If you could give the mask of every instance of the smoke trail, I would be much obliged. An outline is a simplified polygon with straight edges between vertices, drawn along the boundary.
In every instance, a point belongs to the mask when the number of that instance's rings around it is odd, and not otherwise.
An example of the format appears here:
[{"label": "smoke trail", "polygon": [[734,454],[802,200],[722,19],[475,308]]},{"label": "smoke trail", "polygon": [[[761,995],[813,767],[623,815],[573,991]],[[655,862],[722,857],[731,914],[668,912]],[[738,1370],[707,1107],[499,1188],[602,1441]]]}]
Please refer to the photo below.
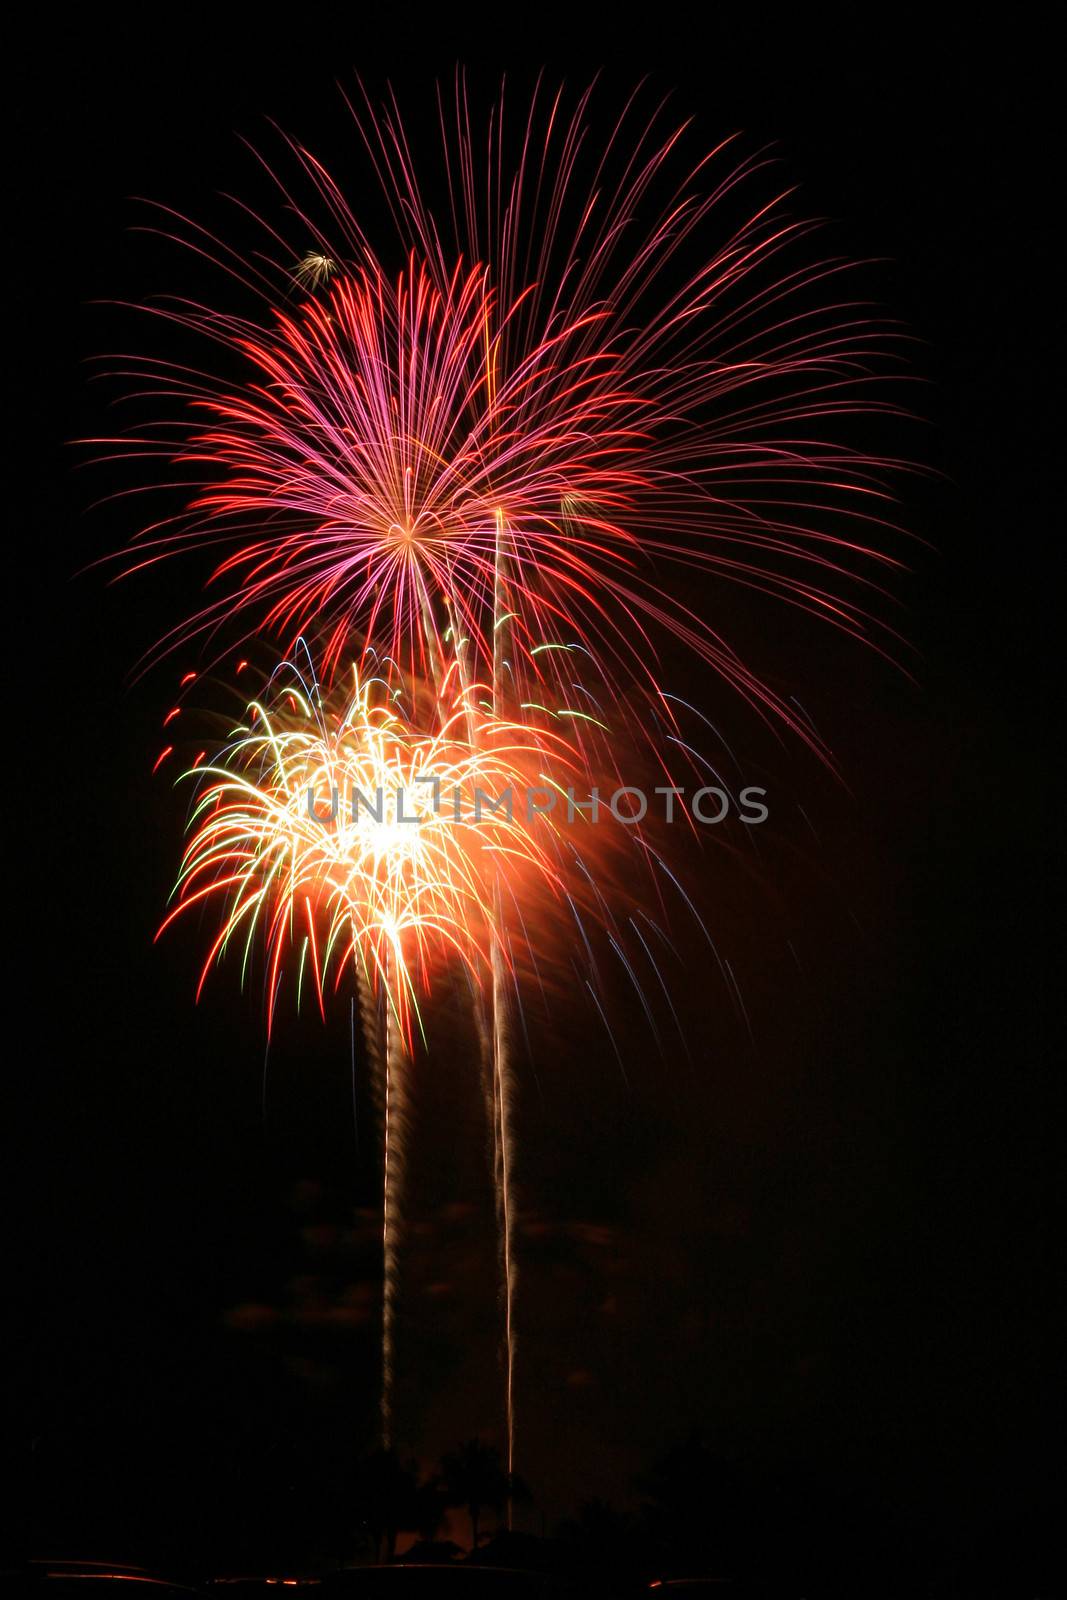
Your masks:
[{"label": "smoke trail", "polygon": [[381,1415],[383,1449],[391,1448],[394,1312],[397,1208],[396,1191],[401,1175],[398,1169],[399,1150],[396,1135],[396,1081],[400,1075],[395,1069],[394,1056],[397,1031],[391,1009],[386,1001],[387,1016],[384,1041],[381,1007],[367,975],[357,967],[356,982],[360,1019],[373,1102],[379,1123],[383,1150],[383,1310],[381,1363],[382,1377]]},{"label": "smoke trail", "polygon": [[[511,1113],[510,1095],[503,1094],[505,1078],[510,1084],[508,1065],[510,1046],[510,998],[505,985],[510,974],[494,930],[488,991],[489,1006],[480,990],[473,994],[473,1010],[480,1048],[482,1089],[485,1105],[495,1209],[499,1300],[505,1321],[500,1350],[505,1369],[505,1429],[508,1472],[512,1472],[514,1452],[514,1367],[515,1341],[513,1319],[515,1276],[512,1230],[510,1147],[505,1151],[505,1141],[510,1139]],[[508,1503],[508,1526],[512,1511]]]},{"label": "smoke trail", "polygon": [[356,982],[360,1020],[365,1049],[366,1061],[374,1108],[380,1121],[384,1119],[385,1067],[381,1010],[370,981],[366,974],[357,967]]},{"label": "smoke trail", "polygon": [[[510,1481],[514,1471],[515,1422],[514,1417],[515,1336],[514,1320],[515,1270],[513,1228],[513,1196],[511,1190],[512,1123],[511,1016],[510,972],[504,949],[503,897],[498,879],[494,897],[494,921],[491,946],[492,988],[495,1182],[504,1307],[505,1415],[507,1472]],[[503,510],[498,508],[495,519],[494,559],[493,714],[501,715],[508,634],[507,572],[504,545],[505,530]],[[506,1526],[512,1527],[512,1501],[509,1489]]]},{"label": "smoke trail", "polygon": [[[509,1477],[513,1474],[515,1429],[514,1410],[515,1339],[514,1308],[517,1271],[514,1254],[512,1172],[513,1075],[511,1069],[512,1027],[510,982],[511,977],[503,946],[501,920],[501,895],[497,891],[497,922],[492,945],[494,1151],[499,1240],[504,1306],[505,1412],[507,1469]],[[511,1502],[509,1493],[507,1512],[508,1528],[511,1524]]]},{"label": "smoke trail", "polygon": [[[393,1444],[394,1409],[393,1398],[399,1234],[403,1219],[402,1200],[405,1168],[404,1143],[407,1121],[407,1083],[409,1055],[396,1011],[390,982],[386,996],[386,1035],[383,1118],[383,1287],[381,1418],[383,1449],[390,1450]],[[395,964],[390,963],[390,978]]]}]

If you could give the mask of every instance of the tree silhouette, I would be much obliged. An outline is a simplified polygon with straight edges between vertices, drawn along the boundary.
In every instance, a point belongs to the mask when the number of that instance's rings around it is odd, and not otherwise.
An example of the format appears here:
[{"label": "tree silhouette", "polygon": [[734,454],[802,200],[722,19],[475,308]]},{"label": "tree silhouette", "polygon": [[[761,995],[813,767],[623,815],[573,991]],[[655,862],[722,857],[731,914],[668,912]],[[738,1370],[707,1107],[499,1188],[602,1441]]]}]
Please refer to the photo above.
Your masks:
[{"label": "tree silhouette", "polygon": [[498,1514],[508,1499],[509,1481],[497,1450],[477,1439],[473,1439],[443,1457],[441,1479],[448,1505],[466,1507],[471,1523],[472,1551],[476,1551],[479,1543],[481,1514],[484,1509],[494,1509]]},{"label": "tree silhouette", "polygon": [[427,1542],[434,1542],[450,1502],[438,1474],[422,1482],[416,1488],[412,1501],[413,1525],[421,1540]]},{"label": "tree silhouette", "polygon": [[357,1469],[356,1490],[363,1524],[373,1540],[377,1560],[394,1558],[398,1533],[401,1529],[415,1526],[418,1510],[418,1491],[417,1470],[414,1463],[403,1463],[393,1451],[376,1450],[362,1459]]}]

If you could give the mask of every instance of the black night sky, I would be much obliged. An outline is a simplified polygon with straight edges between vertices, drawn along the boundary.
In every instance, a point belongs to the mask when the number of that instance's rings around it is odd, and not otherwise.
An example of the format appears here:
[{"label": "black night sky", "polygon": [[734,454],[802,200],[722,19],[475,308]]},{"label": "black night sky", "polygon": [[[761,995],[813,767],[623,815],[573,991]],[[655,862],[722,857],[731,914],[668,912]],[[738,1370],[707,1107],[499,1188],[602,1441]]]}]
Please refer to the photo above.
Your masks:
[{"label": "black night sky", "polygon": [[[760,767],[784,817],[758,873],[707,857],[703,904],[744,997],[752,1036],[695,933],[679,923],[670,986],[690,1048],[657,1052],[620,984],[620,1064],[588,1006],[563,1000],[535,1033],[522,1099],[519,1465],[535,1496],[524,1525],[550,1529],[593,1496],[634,1507],[637,1477],[696,1430],[715,1466],[703,1503],[709,1537],[742,1526],[804,1570],[920,1573],[923,1583],[989,1581],[1023,1594],[1052,1571],[1055,1441],[1051,1193],[1057,1137],[1049,1046],[1053,956],[1048,602],[1060,514],[1051,345],[1063,290],[1050,281],[1055,207],[1045,40],[964,32],[951,48],[890,17],[796,25],[649,18],[654,56],[617,16],[608,37],[536,24],[527,36],[290,11],[218,30],[210,12],[98,16],[91,31],[40,21],[9,58],[7,380],[7,614],[14,636],[4,699],[14,812],[7,838],[9,1177],[4,1452],[13,1491],[11,1553],[71,1551],[175,1562],[189,1569],[335,1558],[351,1543],[353,1463],[374,1442],[379,1280],[376,1147],[367,1103],[353,1125],[348,1016],[285,1022],[265,1072],[261,1003],[223,969],[194,1008],[198,930],[152,945],[180,848],[184,805],[150,770],[181,662],[132,680],[142,651],[193,603],[206,570],[193,563],[113,588],[92,562],[118,548],[138,524],[130,502],[91,503],[135,479],[95,474],[71,442],[109,426],[89,358],[132,343],[138,324],[111,303],[182,285],[182,254],[132,230],[142,195],[198,216],[255,178],[241,135],[268,142],[270,116],[305,140],[337,174],[364,172],[335,80],[393,81],[412,113],[459,58],[486,99],[504,70],[520,90],[537,72],[582,84],[599,68],[620,93],[648,70],[710,142],[739,128],[748,148],[774,142],[784,172],[845,254],[870,259],[867,286],[909,332],[915,424],[891,442],[931,471],[899,484],[912,571],[898,586],[914,681],[832,635],[740,603],[726,631],[813,712],[846,782],[750,730],[745,759]],[[419,1078],[411,1227],[402,1309],[400,1406],[405,1449],[427,1464],[473,1433],[499,1437],[489,1200],[477,1088],[449,1014]],[[745,727],[688,668],[687,693]]]}]

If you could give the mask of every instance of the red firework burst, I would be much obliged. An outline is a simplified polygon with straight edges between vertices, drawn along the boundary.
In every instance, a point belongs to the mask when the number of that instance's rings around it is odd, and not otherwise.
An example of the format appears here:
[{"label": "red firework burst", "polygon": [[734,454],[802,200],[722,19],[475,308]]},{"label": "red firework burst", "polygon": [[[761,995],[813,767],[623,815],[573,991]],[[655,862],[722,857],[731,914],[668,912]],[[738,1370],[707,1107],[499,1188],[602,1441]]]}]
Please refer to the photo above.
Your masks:
[{"label": "red firework burst", "polygon": [[[358,629],[413,671],[432,670],[446,642],[469,639],[472,678],[495,664],[499,695],[556,709],[574,699],[574,649],[593,659],[601,693],[636,684],[670,722],[657,682],[656,653],[665,636],[677,636],[759,709],[781,718],[812,744],[813,734],[724,638],[726,582],[778,597],[882,649],[883,627],[870,605],[897,559],[885,547],[891,522],[883,461],[847,444],[844,418],[858,410],[895,410],[871,385],[890,332],[838,288],[846,263],[802,257],[811,225],[788,217],[783,195],[740,206],[763,159],[730,163],[721,147],[694,164],[681,158],[683,128],[666,126],[662,105],[642,120],[633,96],[597,155],[585,160],[590,93],[565,116],[562,95],[538,96],[511,141],[500,101],[480,142],[460,78],[451,109],[439,102],[446,173],[440,214],[417,181],[415,157],[395,107],[353,112],[391,207],[395,236],[373,244],[334,180],[302,146],[292,145],[325,222],[289,201],[304,234],[297,248],[264,222],[270,248],[241,261],[189,223],[178,230],[270,303],[240,317],[183,303],[161,313],[227,347],[244,373],[238,384],[185,368],[134,361],[182,409],[164,438],[157,427],[111,442],[177,459],[198,485],[183,513],[144,532],[135,566],[215,543],[225,550],[212,575],[222,592],[182,629],[182,638],[244,618],[245,632],[264,625],[288,649],[303,630],[326,634],[326,662],[345,656]],[[671,567],[702,572],[699,603],[669,576]]]}]

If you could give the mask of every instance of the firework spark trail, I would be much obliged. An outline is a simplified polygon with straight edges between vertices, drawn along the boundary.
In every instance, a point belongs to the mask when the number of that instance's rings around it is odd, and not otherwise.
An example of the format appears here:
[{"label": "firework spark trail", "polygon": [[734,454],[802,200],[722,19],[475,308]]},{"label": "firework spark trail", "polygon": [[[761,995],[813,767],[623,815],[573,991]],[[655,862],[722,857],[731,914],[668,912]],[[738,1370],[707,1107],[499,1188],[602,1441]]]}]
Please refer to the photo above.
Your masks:
[{"label": "firework spark trail", "polygon": [[[514,1474],[515,1427],[515,1317],[516,1269],[513,1232],[514,1200],[512,1189],[513,1133],[513,1105],[511,994],[512,973],[505,959],[504,897],[498,873],[494,885],[491,957],[493,1032],[494,1136],[495,1152],[494,1174],[498,1205],[498,1230],[504,1305],[505,1415],[506,1459],[509,1487],[507,1503],[507,1526],[511,1528],[513,1511],[510,1484]],[[495,518],[493,613],[493,715],[502,715],[509,615],[506,556],[504,549],[504,511],[498,507]]]},{"label": "firework spark trail", "polygon": [[[379,1125],[382,1144],[383,1272],[381,1374],[381,1434],[383,1450],[393,1448],[393,1396],[395,1361],[395,1314],[397,1235],[400,1222],[400,1194],[403,1178],[395,1107],[408,1064],[402,1040],[398,1036],[393,1011],[386,996],[386,1017],[383,1031],[382,1008],[366,975],[357,967],[355,977],[366,1064]],[[355,1104],[355,1080],[353,1076],[353,1099]]]},{"label": "firework spark trail", "polygon": [[357,967],[355,974],[360,1022],[368,1073],[377,1112],[380,1117],[384,1115],[384,1065],[385,1053],[383,1044],[381,1011],[375,996],[373,985],[366,974]]},{"label": "firework spark trail", "polygon": [[409,1100],[407,1084],[411,1061],[398,1016],[387,985],[386,1002],[386,1041],[384,1089],[383,1170],[383,1275],[381,1420],[383,1449],[392,1450],[394,1438],[394,1392],[396,1325],[396,1305],[399,1281],[399,1245],[403,1219],[403,1201],[406,1164],[405,1153]]},{"label": "firework spark trail", "polygon": [[[514,1398],[516,1348],[514,1314],[517,1275],[514,1246],[514,1198],[512,1187],[513,1141],[513,1097],[511,992],[512,972],[506,961],[503,939],[503,902],[499,887],[496,892],[494,929],[491,950],[492,994],[492,1061],[494,1152],[494,1170],[498,1217],[498,1235],[504,1304],[505,1416],[507,1472],[510,1479],[514,1471],[515,1421]],[[507,1526],[511,1526],[512,1505],[509,1488],[507,1507]]]}]

